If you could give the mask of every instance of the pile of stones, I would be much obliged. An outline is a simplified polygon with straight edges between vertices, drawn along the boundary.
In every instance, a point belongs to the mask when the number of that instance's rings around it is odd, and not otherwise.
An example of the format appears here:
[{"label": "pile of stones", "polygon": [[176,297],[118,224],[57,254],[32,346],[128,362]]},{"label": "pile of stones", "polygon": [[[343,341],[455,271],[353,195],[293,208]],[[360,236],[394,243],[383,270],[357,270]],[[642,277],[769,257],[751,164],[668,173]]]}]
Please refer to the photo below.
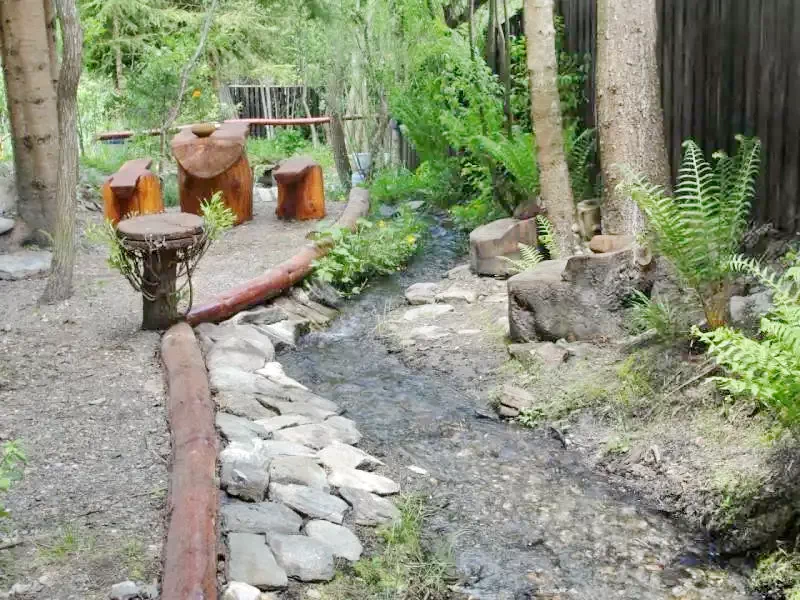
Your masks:
[{"label": "pile of stones", "polygon": [[261,591],[285,589],[292,580],[300,582],[330,581],[334,576],[336,560],[357,561],[362,555],[362,545],[354,531],[355,526],[374,526],[398,519],[399,511],[388,497],[400,491],[399,484],[376,472],[384,465],[380,460],[355,447],[363,437],[352,420],[343,416],[339,405],[317,395],[285,374],[280,363],[275,360],[276,348],[293,347],[304,330],[331,316],[331,309],[301,296],[310,305],[295,298],[286,298],[265,308],[243,313],[220,325],[203,324],[195,328],[204,351],[218,410],[216,424],[222,439],[220,458],[220,482],[224,492],[220,512],[226,551],[224,599],[231,600],[268,598]]}]

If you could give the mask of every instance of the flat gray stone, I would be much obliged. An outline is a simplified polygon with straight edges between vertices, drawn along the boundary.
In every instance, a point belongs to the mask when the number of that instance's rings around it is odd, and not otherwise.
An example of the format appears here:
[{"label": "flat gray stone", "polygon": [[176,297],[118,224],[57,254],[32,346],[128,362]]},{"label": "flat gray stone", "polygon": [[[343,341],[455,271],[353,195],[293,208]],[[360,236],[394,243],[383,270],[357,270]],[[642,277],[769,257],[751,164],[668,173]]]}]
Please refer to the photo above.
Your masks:
[{"label": "flat gray stone", "polygon": [[424,282],[416,283],[407,288],[405,295],[407,302],[412,305],[422,305],[435,303],[438,286],[436,283]]},{"label": "flat gray stone", "polygon": [[[360,440],[362,436],[353,420],[339,415],[338,415],[327,418],[324,424],[335,429],[343,435]],[[359,442],[353,441],[351,442],[342,442],[345,443],[350,443],[355,444]]]},{"label": "flat gray stone", "polygon": [[270,466],[270,481],[274,483],[304,485],[326,492],[330,491],[325,471],[317,463],[314,459],[292,456],[282,456],[272,459]]},{"label": "flat gray stone", "polygon": [[230,582],[225,588],[222,596],[222,600],[261,600],[261,590],[243,582]]},{"label": "flat gray stone", "polygon": [[334,556],[343,558],[354,562],[359,560],[363,551],[363,547],[357,536],[351,531],[345,527],[321,520],[314,520],[307,523],[305,527],[305,532],[309,537],[318,541],[332,550]]},{"label": "flat gray stone", "polygon": [[211,368],[209,371],[209,378],[211,389],[216,392],[229,391],[247,394],[262,394],[266,395],[273,394],[281,394],[281,388],[260,375],[237,368],[226,366],[227,367]]},{"label": "flat gray stone", "polygon": [[436,302],[453,303],[464,303],[473,304],[477,299],[477,294],[470,290],[455,287],[442,291],[436,295]]},{"label": "flat gray stone", "polygon": [[220,453],[221,473],[221,485],[230,495],[257,502],[263,500],[269,481],[269,464],[271,456],[263,446],[269,442],[257,439],[250,443],[245,443],[237,441],[232,442]]},{"label": "flat gray stone", "polygon": [[331,469],[338,469],[345,468],[352,469],[365,468],[370,470],[385,463],[361,450],[349,445],[335,441],[322,449],[318,454],[319,459],[322,464]]},{"label": "flat gray stone", "polygon": [[513,265],[504,257],[516,259],[519,255],[519,243],[533,246],[537,245],[537,227],[534,219],[520,220],[509,218],[504,218],[479,227],[472,231],[470,235],[470,264],[472,271],[480,275],[507,276],[514,273]]},{"label": "flat gray stone", "polygon": [[260,347],[243,338],[230,337],[214,343],[206,358],[207,365],[210,370],[219,368],[230,367],[249,372],[254,372],[264,367],[274,356],[274,352],[270,354],[264,351],[263,343]]},{"label": "flat gray stone", "polygon": [[253,421],[246,418],[220,412],[216,416],[216,426],[227,440],[232,442],[237,441],[248,442],[255,438],[267,439],[272,435],[267,430]]},{"label": "flat gray stone", "polygon": [[269,440],[263,441],[259,440],[259,444],[263,452],[271,459],[281,456],[290,456],[316,459],[318,455],[316,451],[304,445],[293,442],[281,440]]},{"label": "flat gray stone", "polygon": [[272,306],[265,306],[253,310],[240,312],[228,321],[237,324],[250,324],[262,326],[276,323],[290,319],[288,314],[283,308]]},{"label": "flat gray stone", "polygon": [[323,423],[316,423],[278,430],[273,435],[275,439],[302,444],[317,449],[321,449],[335,441],[351,444],[359,443],[362,435],[356,431],[346,431],[327,424],[327,421]]},{"label": "flat gray stone", "polygon": [[0,235],[1,235],[10,231],[14,228],[15,222],[13,219],[8,218],[4,217],[0,217]]},{"label": "flat gray stone", "polygon": [[446,275],[446,278],[450,279],[459,280],[464,280],[472,278],[471,268],[469,264],[463,264],[465,265],[460,265],[449,270]]},{"label": "flat gray stone", "polygon": [[391,501],[366,491],[352,488],[340,488],[339,493],[353,508],[353,516],[356,524],[373,526],[393,521],[400,518],[400,511]]},{"label": "flat gray stone", "polygon": [[286,375],[281,364],[273,361],[266,364],[259,368],[256,372],[260,375],[281,386],[289,388],[293,387],[299,389],[308,390],[305,386]]},{"label": "flat gray stone", "polygon": [[131,600],[139,598],[139,587],[132,581],[125,581],[112,585],[110,595],[110,600]]},{"label": "flat gray stone", "polygon": [[397,494],[400,490],[400,485],[389,478],[370,472],[355,469],[341,468],[336,468],[328,476],[328,481],[331,486],[338,488],[349,488],[358,489],[382,495]]},{"label": "flat gray stone", "polygon": [[262,404],[279,412],[283,416],[295,415],[296,416],[304,416],[309,418],[316,422],[324,421],[327,418],[335,415],[336,411],[327,410],[316,405],[305,402],[294,402],[267,397],[258,398]]},{"label": "flat gray stone", "polygon": [[16,252],[5,254],[0,254],[0,280],[18,280],[47,275],[50,269],[52,257],[51,253],[47,251],[21,250]]},{"label": "flat gray stone", "polygon": [[434,319],[439,317],[454,310],[453,306],[448,304],[433,304],[419,307],[406,311],[403,317],[404,320],[412,322],[428,319]]},{"label": "flat gray stone", "polygon": [[220,342],[223,340],[232,338],[246,340],[260,349],[268,358],[267,360],[272,360],[274,356],[275,348],[269,336],[258,327],[247,323],[236,323],[229,321],[223,324],[213,327],[205,327],[199,330],[210,338],[215,342]]},{"label": "flat gray stone", "polygon": [[[273,433],[285,428],[308,424],[314,422],[312,418],[307,416],[294,414],[295,415],[286,415],[272,416],[268,418],[260,419],[256,420],[256,423],[264,428],[267,432]],[[264,410],[269,410],[265,408]]]},{"label": "flat gray stone", "polygon": [[283,504],[271,502],[245,503],[239,502],[221,504],[222,528],[225,533],[244,533],[267,534],[281,533],[286,534],[294,534],[298,533],[302,524],[302,518],[289,508]]},{"label": "flat gray stone", "polygon": [[333,551],[329,547],[310,537],[299,535],[277,535],[270,538],[270,546],[278,562],[289,576],[305,582],[330,581],[335,573],[333,557]]},{"label": "flat gray stone", "polygon": [[268,421],[272,418],[277,418],[277,412],[264,406],[258,401],[254,395],[230,390],[224,390],[217,393],[215,397],[219,410],[227,413],[257,421]]},{"label": "flat gray stone", "polygon": [[278,484],[274,483],[269,486],[269,495],[271,500],[282,502],[294,510],[310,518],[322,519],[341,524],[348,505],[340,499],[320,490],[305,486],[290,484]]},{"label": "flat gray stone", "polygon": [[267,325],[259,326],[259,330],[269,337],[277,351],[295,348],[300,337],[309,331],[310,325],[308,321],[295,319],[290,319]]},{"label": "flat gray stone", "polygon": [[261,589],[270,589],[283,588],[288,585],[288,579],[285,570],[278,565],[272,552],[263,535],[246,533],[233,533],[228,535],[228,544],[229,554],[227,563],[228,571],[228,580],[242,582]]},{"label": "flat gray stone", "polygon": [[451,335],[450,331],[439,326],[431,325],[423,326],[412,328],[405,337],[411,340],[424,340],[431,341],[444,338]]},{"label": "flat gray stone", "polygon": [[306,402],[338,414],[342,412],[341,408],[334,402],[313,393],[305,389],[299,389],[295,387],[288,387],[282,389],[281,396],[289,399],[294,402]]}]

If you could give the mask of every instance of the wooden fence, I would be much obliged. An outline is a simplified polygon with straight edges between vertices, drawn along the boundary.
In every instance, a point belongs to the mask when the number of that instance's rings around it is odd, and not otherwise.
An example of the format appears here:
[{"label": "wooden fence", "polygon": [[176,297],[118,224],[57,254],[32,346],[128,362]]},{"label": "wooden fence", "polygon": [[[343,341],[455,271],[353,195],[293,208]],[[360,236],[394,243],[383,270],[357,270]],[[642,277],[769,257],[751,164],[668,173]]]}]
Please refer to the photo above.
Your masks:
[{"label": "wooden fence", "polygon": [[[784,231],[797,232],[800,218],[800,3],[796,0],[658,0],[660,28],[658,44],[666,134],[674,174],[679,164],[682,140],[692,137],[709,153],[717,149],[733,150],[735,137],[739,133],[759,136],[764,146],[762,171],[753,218],[760,222],[770,222]],[[573,52],[596,55],[596,0],[557,0],[558,9],[564,18],[567,48]],[[587,95],[590,100],[586,115],[587,124],[594,125],[594,75],[587,84]]]},{"label": "wooden fence", "polygon": [[[306,88],[302,86],[278,86],[267,83],[235,83],[224,86],[221,95],[225,102],[236,107],[237,117],[249,119],[262,118],[300,118],[321,116],[320,107],[321,101],[319,91],[314,88]],[[250,132],[255,136],[273,138],[275,133],[274,127],[261,125],[253,125]]]}]

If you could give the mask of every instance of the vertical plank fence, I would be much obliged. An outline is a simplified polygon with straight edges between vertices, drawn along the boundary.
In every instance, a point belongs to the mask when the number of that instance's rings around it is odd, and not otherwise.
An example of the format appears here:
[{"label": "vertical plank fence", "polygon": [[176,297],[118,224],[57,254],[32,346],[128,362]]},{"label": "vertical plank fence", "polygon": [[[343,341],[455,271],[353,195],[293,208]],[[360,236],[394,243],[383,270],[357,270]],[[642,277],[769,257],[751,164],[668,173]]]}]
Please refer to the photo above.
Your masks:
[{"label": "vertical plank fence", "polygon": [[[693,138],[709,153],[719,149],[734,150],[736,134],[757,135],[764,145],[762,172],[753,217],[760,222],[770,222],[784,231],[795,232],[800,224],[800,44],[800,3],[796,0],[657,0],[659,23],[658,53],[661,65],[661,86],[666,135],[673,173],[677,175],[683,139]],[[565,22],[566,45],[569,51],[596,56],[596,0],[557,0],[557,7]],[[587,126],[595,125],[594,74],[587,83],[587,96],[590,100],[586,115]]]}]

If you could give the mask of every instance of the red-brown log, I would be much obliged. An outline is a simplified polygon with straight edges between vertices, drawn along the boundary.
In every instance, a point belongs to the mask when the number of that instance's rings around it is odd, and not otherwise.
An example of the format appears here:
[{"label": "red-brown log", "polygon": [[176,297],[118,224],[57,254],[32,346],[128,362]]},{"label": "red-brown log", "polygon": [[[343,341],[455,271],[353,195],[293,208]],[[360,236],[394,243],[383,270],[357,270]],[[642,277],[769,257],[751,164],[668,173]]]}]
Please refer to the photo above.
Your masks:
[{"label": "red-brown log", "polygon": [[163,565],[161,600],[184,600],[193,599],[216,600],[217,542],[216,526],[217,520],[218,488],[215,481],[217,450],[217,437],[214,425],[215,408],[211,397],[205,364],[193,330],[184,322],[169,328],[162,340],[162,360],[166,371],[168,415],[172,441],[172,455],[168,504],[168,526]]},{"label": "red-brown log", "polygon": [[[311,263],[328,253],[330,246],[323,244],[314,244],[305,247],[291,258],[259,276],[229,290],[208,303],[192,308],[186,318],[188,323],[193,326],[206,322],[218,322],[230,317],[241,311],[277,296],[300,281],[312,271]],[[336,226],[354,229],[359,218],[364,217],[369,209],[369,192],[362,188],[352,188],[347,206],[337,222]]]}]

